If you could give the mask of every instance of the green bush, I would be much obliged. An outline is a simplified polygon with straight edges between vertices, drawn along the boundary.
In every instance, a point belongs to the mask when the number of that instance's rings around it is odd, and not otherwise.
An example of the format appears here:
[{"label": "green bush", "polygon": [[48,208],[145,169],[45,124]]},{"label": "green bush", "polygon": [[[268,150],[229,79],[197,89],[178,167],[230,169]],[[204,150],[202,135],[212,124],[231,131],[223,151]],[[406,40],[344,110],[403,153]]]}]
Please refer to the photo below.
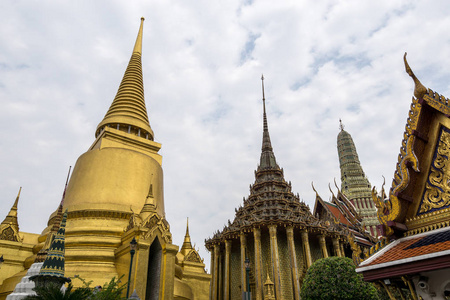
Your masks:
[{"label": "green bush", "polygon": [[313,263],[306,273],[301,290],[301,296],[302,300],[334,300],[353,299],[378,300],[377,290],[372,284],[364,281],[361,275],[357,274],[352,260],[344,257],[328,257],[330,258],[320,259]]}]

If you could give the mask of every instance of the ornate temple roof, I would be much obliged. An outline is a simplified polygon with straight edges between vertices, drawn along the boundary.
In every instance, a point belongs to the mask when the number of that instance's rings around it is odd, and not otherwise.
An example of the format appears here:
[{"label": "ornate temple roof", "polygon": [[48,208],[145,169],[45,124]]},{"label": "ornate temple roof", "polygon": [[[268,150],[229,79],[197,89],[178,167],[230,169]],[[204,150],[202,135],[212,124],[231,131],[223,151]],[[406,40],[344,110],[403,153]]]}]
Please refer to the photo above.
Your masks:
[{"label": "ornate temple roof", "polygon": [[141,60],[142,46],[142,42],[143,24],[144,18],[141,18],[141,23],[139,31],[132,55],[117,93],[111,105],[104,118],[97,127],[96,134],[96,138],[99,134],[104,126],[114,126],[121,125],[126,127],[131,126],[138,130],[140,136],[145,137],[148,135],[148,139],[153,140],[154,135],[149,123],[144,97],[143,77]]},{"label": "ornate temple roof", "polygon": [[19,235],[19,227],[17,215],[18,203],[20,197],[21,187],[20,188],[18,194],[15,201],[8,214],[0,225],[0,239],[2,240],[6,240],[19,242],[22,240]]},{"label": "ornate temple roof", "polygon": [[255,172],[255,181],[253,185],[250,185],[250,195],[246,198],[244,198],[243,205],[236,209],[235,219],[223,228],[222,232],[216,232],[211,239],[206,240],[206,244],[228,235],[232,235],[238,233],[242,230],[256,226],[265,226],[271,224],[288,224],[299,225],[307,227],[316,227],[324,230],[337,231],[342,230],[335,224],[331,224],[331,227],[327,227],[324,222],[313,216],[308,206],[302,201],[300,201],[299,195],[293,195],[291,183],[285,180],[283,169],[277,164],[270,139],[265,103],[264,84],[264,77],[262,77],[263,105],[263,130],[262,147],[260,159],[260,163]]},{"label": "ornate temple roof", "polygon": [[367,198],[371,198],[371,186],[365,175],[360,163],[354,142],[350,134],[344,130],[344,126],[340,119],[340,131],[337,138],[338,153],[341,173],[341,191],[350,199],[366,197]]}]

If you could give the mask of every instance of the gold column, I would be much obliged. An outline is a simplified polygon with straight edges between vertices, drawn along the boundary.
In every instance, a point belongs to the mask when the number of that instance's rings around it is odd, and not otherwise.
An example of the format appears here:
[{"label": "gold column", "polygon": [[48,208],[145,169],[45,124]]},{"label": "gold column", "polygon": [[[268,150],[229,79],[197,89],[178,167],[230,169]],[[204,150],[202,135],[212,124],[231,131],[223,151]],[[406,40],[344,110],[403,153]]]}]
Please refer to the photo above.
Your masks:
[{"label": "gold column", "polygon": [[341,253],[339,245],[339,241],[338,238],[334,237],[332,239],[333,247],[335,252],[335,256],[341,257]]},{"label": "gold column", "polygon": [[379,283],[383,286],[386,291],[388,295],[391,300],[396,300],[396,299],[392,293],[389,287],[385,284],[383,280],[380,280]]},{"label": "gold column", "polygon": [[319,241],[321,248],[323,256],[323,258],[327,258],[328,256],[328,252],[326,246],[326,240],[325,235],[319,235]]},{"label": "gold column", "polygon": [[242,231],[240,234],[240,240],[241,260],[241,294],[245,291],[246,291],[247,282],[246,281],[246,275],[245,262],[244,264],[246,257],[246,246],[247,248],[246,241],[246,237],[244,233]]},{"label": "gold column", "polygon": [[339,243],[341,254],[342,257],[345,257],[345,253],[343,245],[343,243],[341,240]]},{"label": "gold column", "polygon": [[253,228],[254,239],[255,257],[255,263],[254,272],[256,284],[255,292],[256,298],[256,300],[262,300],[263,298],[263,293],[262,272],[262,262],[261,241],[261,230],[258,228]]},{"label": "gold column", "polygon": [[174,289],[175,267],[175,263],[176,255],[178,253],[179,247],[175,245],[171,244],[165,244],[162,251],[163,253],[163,269],[162,274],[164,274],[160,280],[162,281],[161,286],[162,284],[162,289],[160,292],[160,299],[173,299]]},{"label": "gold column", "polygon": [[218,271],[219,260],[218,262],[219,254],[219,246],[218,244],[214,244],[214,264],[213,275],[212,294],[212,299],[214,300],[218,300],[218,274],[219,276]]},{"label": "gold column", "polygon": [[307,268],[309,268],[312,264],[312,259],[310,249],[308,232],[307,229],[303,229],[301,232],[303,246],[306,257]]},{"label": "gold column", "polygon": [[212,249],[211,252],[211,259],[210,263],[211,267],[210,266],[211,277],[211,281],[209,295],[209,299],[214,299],[213,296],[213,292],[215,289],[215,260],[214,249]]},{"label": "gold column", "polygon": [[273,275],[272,277],[274,281],[275,285],[275,295],[277,299],[282,299],[281,296],[280,270],[279,263],[278,247],[277,238],[277,225],[270,225],[268,226],[269,230],[270,240],[271,254],[273,271]]},{"label": "gold column", "polygon": [[229,295],[230,287],[230,258],[231,246],[231,242],[230,240],[226,240],[225,243],[225,263],[224,269],[225,275],[225,279],[224,284],[225,282],[224,291],[224,300],[229,300],[230,293]]},{"label": "gold column", "polygon": [[299,280],[298,269],[296,257],[295,247],[293,235],[293,227],[289,225],[286,229],[288,244],[290,255],[290,259],[291,263],[292,273],[294,288],[294,300],[299,300],[300,291]]}]

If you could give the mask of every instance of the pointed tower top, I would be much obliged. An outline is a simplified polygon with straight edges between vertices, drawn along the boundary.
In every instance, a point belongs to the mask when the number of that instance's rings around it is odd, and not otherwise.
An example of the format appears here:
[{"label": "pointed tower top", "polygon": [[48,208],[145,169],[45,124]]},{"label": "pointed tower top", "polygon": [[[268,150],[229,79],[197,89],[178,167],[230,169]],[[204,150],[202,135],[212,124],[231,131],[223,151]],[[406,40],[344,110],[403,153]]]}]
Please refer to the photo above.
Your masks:
[{"label": "pointed tower top", "polygon": [[341,119],[339,119],[340,127],[339,125],[340,131],[344,131],[344,127],[345,127],[343,124]]},{"label": "pointed tower top", "polygon": [[140,28],[138,33],[138,37],[137,37],[133,51],[133,53],[137,53],[141,55],[142,53],[142,37],[143,29],[144,17],[141,17],[141,21]]},{"label": "pointed tower top", "polygon": [[68,282],[68,279],[64,277],[65,269],[65,231],[67,215],[67,210],[63,213],[63,217],[59,227],[59,229],[51,245],[46,258],[38,275],[30,277],[30,279],[36,282],[45,281],[52,281],[60,283]]},{"label": "pointed tower top", "polygon": [[189,233],[189,228],[188,217],[187,219],[186,232],[183,244],[180,252],[184,255],[188,254],[188,252],[192,249],[193,249],[191,242],[190,236]]},{"label": "pointed tower top", "polygon": [[8,214],[0,225],[0,240],[21,241],[21,239],[19,235],[19,227],[17,215],[18,206],[18,202],[20,197],[21,190],[21,186],[18,193],[18,194],[13,205],[10,210]]},{"label": "pointed tower top", "polygon": [[133,51],[132,55],[117,93],[109,109],[104,118],[97,127],[96,134],[96,138],[100,134],[105,126],[111,127],[145,138],[152,140],[154,139],[154,135],[149,123],[147,112],[145,104],[141,58],[142,46],[143,24],[143,19],[142,17],[139,31]]},{"label": "pointed tower top", "polygon": [[263,132],[262,151],[260,161],[260,165],[258,169],[279,168],[277,164],[271,143],[268,127],[268,124],[266,112],[265,102],[264,79],[263,74],[261,78],[262,82],[262,86],[263,114]]}]

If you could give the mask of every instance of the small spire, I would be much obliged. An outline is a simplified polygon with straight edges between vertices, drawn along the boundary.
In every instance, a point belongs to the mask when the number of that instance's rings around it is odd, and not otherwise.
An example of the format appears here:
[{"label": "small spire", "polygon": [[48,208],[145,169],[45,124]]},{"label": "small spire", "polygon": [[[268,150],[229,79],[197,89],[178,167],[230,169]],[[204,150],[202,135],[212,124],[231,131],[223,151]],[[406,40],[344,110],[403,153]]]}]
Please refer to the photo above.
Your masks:
[{"label": "small spire", "polygon": [[62,284],[70,280],[68,278],[64,277],[65,273],[65,233],[66,221],[68,212],[67,209],[64,213],[57,233],[54,238],[52,242],[46,258],[38,275],[30,277],[30,279],[37,283],[45,282],[49,282],[49,281]]},{"label": "small spire", "polygon": [[189,233],[189,226],[188,219],[187,217],[186,233],[185,235],[183,244],[180,252],[184,255],[187,255],[191,249],[193,249],[191,242],[190,236]]},{"label": "small spire", "polygon": [[189,236],[189,219],[187,216],[187,221],[186,232],[185,236]]},{"label": "small spire", "polygon": [[266,112],[265,102],[264,79],[264,75],[261,76],[262,84],[263,116],[263,132],[262,151],[260,160],[260,164],[259,168],[278,168],[273,150],[271,143],[268,127],[268,124]]},{"label": "small spire", "polygon": [[142,41],[143,25],[145,18],[143,17],[141,17],[141,21],[140,28],[138,34],[133,51],[133,53],[137,53],[141,55],[142,53]]},{"label": "small spire", "polygon": [[340,125],[339,124],[340,131],[344,131],[344,126],[345,128],[344,124],[343,124],[341,119],[339,119]]},{"label": "small spire", "polygon": [[21,241],[21,239],[19,235],[19,227],[17,215],[18,207],[18,202],[20,197],[21,189],[23,187],[20,187],[18,194],[13,205],[10,210],[8,214],[0,225],[0,240]]}]

